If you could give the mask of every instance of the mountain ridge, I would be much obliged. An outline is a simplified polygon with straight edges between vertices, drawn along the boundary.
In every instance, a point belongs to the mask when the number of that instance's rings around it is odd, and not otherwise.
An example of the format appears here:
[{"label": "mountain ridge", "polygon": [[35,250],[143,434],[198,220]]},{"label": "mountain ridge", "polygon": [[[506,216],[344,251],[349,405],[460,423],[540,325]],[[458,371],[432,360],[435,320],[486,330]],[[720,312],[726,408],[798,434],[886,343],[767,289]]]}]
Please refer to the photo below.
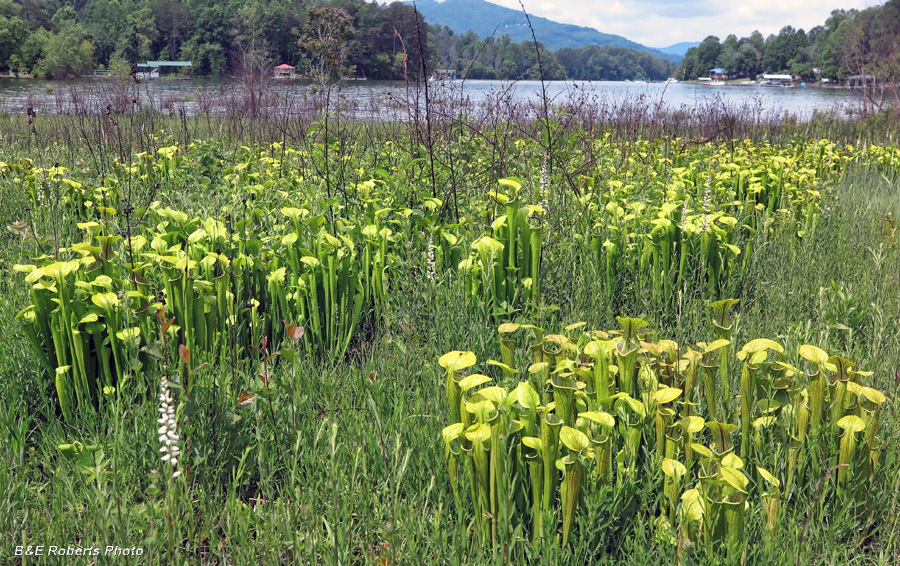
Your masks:
[{"label": "mountain ridge", "polygon": [[690,48],[699,46],[702,42],[681,42],[665,47],[656,47],[655,49],[663,53],[676,55],[683,57]]},{"label": "mountain ridge", "polygon": [[[461,34],[471,30],[482,38],[487,38],[494,34],[496,38],[506,34],[515,42],[532,41],[532,36],[524,13],[483,0],[446,0],[439,2],[432,0],[416,0],[415,5],[429,24],[436,24],[449,27],[454,33]],[[680,62],[682,55],[662,51],[630,40],[622,36],[601,32],[593,28],[557,22],[543,17],[529,14],[535,37],[549,50],[584,47],[590,45],[622,47],[648,53],[670,62]],[[413,0],[403,0],[411,4]]]}]

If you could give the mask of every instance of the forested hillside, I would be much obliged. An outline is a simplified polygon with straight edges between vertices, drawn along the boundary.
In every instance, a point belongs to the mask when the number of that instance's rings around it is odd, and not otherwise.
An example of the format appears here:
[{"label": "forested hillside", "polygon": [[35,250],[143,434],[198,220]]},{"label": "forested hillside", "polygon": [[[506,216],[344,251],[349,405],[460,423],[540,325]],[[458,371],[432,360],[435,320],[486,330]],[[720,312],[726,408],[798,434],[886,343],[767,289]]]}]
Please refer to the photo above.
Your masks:
[{"label": "forested hillside", "polygon": [[[341,75],[380,79],[401,79],[418,76],[422,71],[421,57],[426,56],[426,70],[449,67],[470,78],[497,79],[540,78],[535,45],[530,41],[515,42],[506,34],[485,38],[473,33],[455,34],[449,27],[428,24],[411,4],[397,2],[385,5],[359,0],[320,2],[313,0],[253,0],[249,2],[200,0],[0,0],[0,71],[58,79],[75,77],[93,68],[130,69],[132,63],[153,60],[190,60],[194,75],[221,77],[269,73],[272,66],[285,63],[295,66],[299,75],[307,75],[316,56],[307,38],[330,34],[343,47],[338,54]],[[547,52],[541,44],[544,77],[548,79],[578,79],[666,78],[673,65],[640,52],[619,48],[589,48]],[[322,18],[314,15],[322,8],[335,9]],[[312,9],[315,21],[309,22]]]},{"label": "forested hillside", "polygon": [[[60,1],[56,0],[0,0],[0,71],[12,70],[48,78],[62,78],[77,75],[93,67],[111,67],[149,60],[191,60],[195,75],[226,76],[283,63],[294,65],[302,72],[308,70],[310,53],[301,43],[310,8],[322,3],[309,0],[103,0]],[[416,18],[414,8],[401,3],[381,5],[360,0],[344,0],[327,3],[349,15],[350,30],[346,37],[343,64],[349,73],[376,79],[402,79],[404,66],[403,43],[407,48],[409,69],[418,69],[419,52],[435,58],[433,44],[425,41],[420,51],[416,37]],[[425,21],[419,16],[419,28],[425,37]],[[337,29],[324,29],[325,33],[337,33]]]},{"label": "forested hillside", "polygon": [[824,24],[806,31],[788,26],[783,27],[778,34],[764,38],[758,31],[741,39],[729,34],[723,42],[717,36],[709,36],[698,47],[688,50],[683,61],[683,66],[677,73],[678,78],[694,78],[707,75],[710,69],[718,67],[725,68],[730,76],[754,78],[761,73],[788,73],[808,79],[824,78],[843,79],[855,75],[870,75],[890,81],[900,78],[900,0],[891,0],[883,5],[863,10],[834,10]]}]

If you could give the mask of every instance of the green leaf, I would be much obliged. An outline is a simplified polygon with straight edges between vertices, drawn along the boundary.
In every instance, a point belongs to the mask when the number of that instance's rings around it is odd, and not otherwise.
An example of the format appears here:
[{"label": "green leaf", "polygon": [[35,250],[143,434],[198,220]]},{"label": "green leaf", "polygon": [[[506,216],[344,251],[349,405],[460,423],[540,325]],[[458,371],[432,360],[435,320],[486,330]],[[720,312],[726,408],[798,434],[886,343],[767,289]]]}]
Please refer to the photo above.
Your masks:
[{"label": "green leaf", "polygon": [[445,443],[449,444],[461,435],[463,431],[463,423],[455,423],[446,427],[442,431],[442,436]]},{"label": "green leaf", "polygon": [[601,425],[609,429],[615,426],[615,420],[613,416],[605,412],[588,411],[577,414],[579,418],[583,418]]},{"label": "green leaf", "polygon": [[91,298],[92,302],[97,306],[101,308],[108,313],[119,304],[119,300],[117,294],[110,292],[105,293],[94,294]]},{"label": "green leaf", "polygon": [[685,475],[687,471],[686,467],[681,462],[677,460],[667,458],[662,460],[661,467],[664,474],[669,477],[677,479]]},{"label": "green leaf", "polygon": [[732,453],[728,453],[722,458],[721,465],[737,469],[741,469],[744,468],[744,463],[742,459],[736,455]]},{"label": "green leaf", "polygon": [[740,470],[722,465],[720,465],[719,469],[722,479],[733,488],[742,493],[747,493],[746,488],[749,481],[748,479]]},{"label": "green leaf", "polygon": [[660,405],[671,402],[678,398],[682,393],[682,389],[668,387],[664,387],[654,392],[652,396],[653,402]]},{"label": "green leaf", "polygon": [[474,353],[470,351],[452,351],[440,357],[438,364],[449,372],[456,372],[474,365],[478,361]]},{"label": "green leaf", "polygon": [[490,401],[497,407],[502,407],[507,396],[507,389],[500,387],[494,386],[492,387],[487,387],[478,391],[475,396],[477,396]]},{"label": "green leaf", "polygon": [[566,447],[575,452],[580,453],[584,451],[589,446],[590,441],[587,435],[580,431],[571,427],[563,426],[560,432],[560,440]]},{"label": "green leaf", "polygon": [[773,476],[769,471],[762,467],[756,466],[757,472],[771,485],[775,487],[780,487],[780,480]]},{"label": "green leaf", "polygon": [[748,355],[754,355],[769,349],[782,354],[784,353],[784,349],[779,343],[767,338],[757,338],[745,344],[743,348],[738,352],[737,357],[743,362]]},{"label": "green leaf", "polygon": [[835,424],[840,428],[850,433],[860,432],[866,428],[865,422],[859,417],[855,415],[846,415]]},{"label": "green leaf", "polygon": [[467,439],[475,443],[482,443],[490,439],[491,433],[491,427],[485,423],[479,423],[471,426],[466,430],[465,435]]},{"label": "green leaf", "polygon": [[824,366],[830,356],[823,350],[815,346],[805,344],[800,346],[799,351],[799,355],[805,359],[820,366]]},{"label": "green leaf", "polygon": [[465,392],[473,388],[493,380],[489,377],[481,374],[472,374],[460,380],[458,384],[461,391]]},{"label": "green leaf", "polygon": [[500,367],[505,373],[514,374],[520,373],[515,369],[510,367],[504,363],[499,361],[493,360],[488,360],[486,363],[489,365]]},{"label": "green leaf", "polygon": [[684,492],[681,497],[682,504],[680,510],[682,520],[688,522],[697,523],[701,521],[703,517],[703,511],[704,507],[701,494],[696,488]]},{"label": "green leaf", "polygon": [[528,382],[520,382],[516,389],[517,400],[522,407],[530,410],[535,411],[540,404],[540,396]]},{"label": "green leaf", "polygon": [[691,443],[691,448],[694,453],[698,454],[704,458],[712,458],[714,454],[711,449],[704,445],[699,443]]},{"label": "green leaf", "polygon": [[707,344],[703,351],[704,354],[711,353],[723,347],[728,346],[731,342],[726,339],[718,339],[708,344]]},{"label": "green leaf", "polygon": [[631,409],[631,411],[635,413],[642,418],[646,417],[646,409],[643,403],[635,399],[624,393],[618,393],[609,399],[616,398],[614,405],[617,411],[622,407],[626,406]]},{"label": "green leaf", "polygon": [[517,192],[521,190],[522,184],[520,180],[514,177],[506,177],[498,180],[498,183],[503,186],[511,188],[513,192]]},{"label": "green leaf", "polygon": [[689,416],[682,420],[683,425],[688,433],[693,434],[700,432],[703,428],[705,424],[705,420],[701,417],[695,415],[693,416]]}]

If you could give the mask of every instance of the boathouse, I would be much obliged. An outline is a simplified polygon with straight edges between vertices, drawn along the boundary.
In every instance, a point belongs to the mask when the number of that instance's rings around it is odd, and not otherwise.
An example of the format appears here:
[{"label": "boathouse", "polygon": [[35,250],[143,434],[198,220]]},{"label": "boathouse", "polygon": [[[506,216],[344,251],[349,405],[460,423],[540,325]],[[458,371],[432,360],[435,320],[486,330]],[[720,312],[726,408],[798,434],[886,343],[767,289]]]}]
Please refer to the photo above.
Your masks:
[{"label": "boathouse", "polygon": [[274,67],[274,72],[273,79],[295,79],[295,67],[286,64],[282,64]]}]

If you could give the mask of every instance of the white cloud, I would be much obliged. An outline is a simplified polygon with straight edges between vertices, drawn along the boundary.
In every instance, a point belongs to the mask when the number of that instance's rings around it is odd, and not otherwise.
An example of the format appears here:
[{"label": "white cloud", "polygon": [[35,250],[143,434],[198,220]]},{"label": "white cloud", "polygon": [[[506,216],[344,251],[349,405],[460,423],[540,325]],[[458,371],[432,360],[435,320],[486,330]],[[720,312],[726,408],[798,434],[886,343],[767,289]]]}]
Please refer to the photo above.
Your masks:
[{"label": "white cloud", "polygon": [[[550,2],[538,0],[524,0],[525,7],[530,13],[557,21],[592,27],[606,33],[617,34],[649,46],[661,47],[684,41],[700,41],[710,34],[724,39],[730,33],[743,37],[758,29],[763,35],[776,34],[784,26],[789,25],[807,30],[824,22],[834,8],[861,9],[883,3],[875,0],[841,0],[841,6],[831,6],[819,0],[617,0],[609,1],[587,0],[569,0],[565,2]],[[521,9],[518,0],[489,0],[513,9]]]}]

